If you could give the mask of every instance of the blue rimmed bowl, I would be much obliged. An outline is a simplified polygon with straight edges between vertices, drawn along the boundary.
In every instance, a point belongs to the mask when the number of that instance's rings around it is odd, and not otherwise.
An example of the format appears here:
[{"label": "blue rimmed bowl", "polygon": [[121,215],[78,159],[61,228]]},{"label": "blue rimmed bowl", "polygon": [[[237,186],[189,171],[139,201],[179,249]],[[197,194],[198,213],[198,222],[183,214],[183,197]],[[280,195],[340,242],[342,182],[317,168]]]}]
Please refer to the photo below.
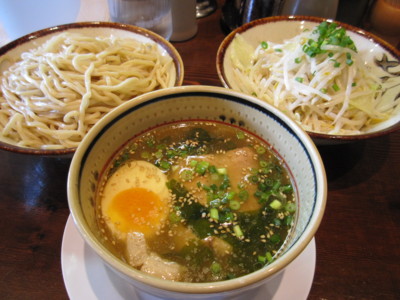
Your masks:
[{"label": "blue rimmed bowl", "polygon": [[[85,137],[78,147],[72,160],[68,178],[68,201],[72,217],[78,230],[86,242],[102,259],[109,268],[141,292],[169,299],[224,299],[248,292],[258,287],[285,269],[306,247],[315,235],[323,216],[327,195],[327,185],[324,167],[316,147],[308,135],[292,120],[275,108],[253,97],[223,88],[204,86],[185,86],[156,91],[137,97],[136,101],[123,104],[101,119]],[[95,201],[98,178],[108,161],[125,142],[134,136],[156,126],[171,122],[194,119],[223,122],[236,125],[253,133],[267,142],[284,161],[291,175],[297,197],[297,210],[294,228],[280,256],[271,264],[255,272],[235,279],[210,283],[189,283],[164,280],[143,273],[133,268],[112,254],[102,242],[102,236],[95,217]]]}]

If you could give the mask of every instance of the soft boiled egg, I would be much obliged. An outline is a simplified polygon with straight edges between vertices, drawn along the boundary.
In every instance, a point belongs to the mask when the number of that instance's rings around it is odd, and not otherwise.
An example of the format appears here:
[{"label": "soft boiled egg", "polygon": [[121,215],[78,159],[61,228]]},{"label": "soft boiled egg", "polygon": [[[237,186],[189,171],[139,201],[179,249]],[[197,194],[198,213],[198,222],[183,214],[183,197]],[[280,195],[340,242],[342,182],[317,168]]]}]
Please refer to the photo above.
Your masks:
[{"label": "soft boiled egg", "polygon": [[101,199],[101,210],[104,220],[114,236],[120,239],[125,239],[128,233],[133,232],[140,232],[147,238],[153,237],[165,223],[169,213],[170,193],[166,185],[167,179],[165,174],[155,166],[148,162],[139,160],[130,162],[122,166],[109,178],[104,187]]}]

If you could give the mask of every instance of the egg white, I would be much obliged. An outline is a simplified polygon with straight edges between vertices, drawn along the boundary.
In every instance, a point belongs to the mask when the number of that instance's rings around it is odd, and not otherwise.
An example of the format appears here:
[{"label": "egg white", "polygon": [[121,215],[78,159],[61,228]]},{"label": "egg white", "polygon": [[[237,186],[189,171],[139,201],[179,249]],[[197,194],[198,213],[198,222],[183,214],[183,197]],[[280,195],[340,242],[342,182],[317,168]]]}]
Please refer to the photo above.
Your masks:
[{"label": "egg white", "polygon": [[121,220],[116,220],[111,217],[108,212],[114,198],[120,192],[133,188],[142,188],[150,191],[156,194],[160,198],[162,205],[157,210],[157,220],[151,224],[151,235],[155,234],[162,226],[168,217],[170,198],[171,198],[170,193],[166,185],[167,179],[166,175],[163,173],[155,166],[148,162],[139,160],[127,163],[119,168],[107,181],[104,187],[101,198],[101,210],[104,221],[114,237],[121,239],[126,239],[127,232],[120,230],[121,224],[120,225]]}]

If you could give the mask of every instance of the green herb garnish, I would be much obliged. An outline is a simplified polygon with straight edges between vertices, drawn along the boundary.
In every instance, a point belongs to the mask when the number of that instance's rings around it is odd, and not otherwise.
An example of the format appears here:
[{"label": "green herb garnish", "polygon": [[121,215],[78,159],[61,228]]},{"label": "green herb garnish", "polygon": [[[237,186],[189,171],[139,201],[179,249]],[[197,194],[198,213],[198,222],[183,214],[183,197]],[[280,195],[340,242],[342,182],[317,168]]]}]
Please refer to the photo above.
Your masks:
[{"label": "green herb garnish", "polygon": [[[311,57],[315,57],[317,55],[322,53],[326,53],[326,50],[323,50],[321,47],[325,45],[332,45],[339,46],[344,48],[348,48],[356,52],[357,52],[356,46],[350,37],[346,34],[346,30],[344,28],[340,27],[335,23],[321,22],[323,23],[319,24],[313,32],[319,34],[318,38],[317,40],[309,39],[305,45],[304,43],[303,50],[304,52]],[[351,59],[347,59],[346,64],[351,65],[352,63]]]}]

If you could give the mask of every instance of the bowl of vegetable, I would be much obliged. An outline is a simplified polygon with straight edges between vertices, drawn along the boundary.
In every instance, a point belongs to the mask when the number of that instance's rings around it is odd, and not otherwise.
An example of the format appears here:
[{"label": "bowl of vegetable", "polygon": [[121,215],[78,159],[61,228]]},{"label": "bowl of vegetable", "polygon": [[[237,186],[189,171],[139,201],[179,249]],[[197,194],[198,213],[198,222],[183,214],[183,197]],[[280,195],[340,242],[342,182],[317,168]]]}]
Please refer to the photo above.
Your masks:
[{"label": "bowl of vegetable", "polygon": [[291,119],[274,107],[254,97],[220,87],[196,86],[184,86],[151,92],[137,97],[136,101],[123,104],[102,118],[83,139],[72,160],[68,178],[68,203],[75,225],[88,245],[118,277],[132,285],[138,292],[168,299],[224,299],[252,291],[281,272],[302,253],[315,235],[323,216],[327,194],[326,175],[320,155],[310,137]]},{"label": "bowl of vegetable", "polygon": [[261,19],[248,23],[231,32],[220,45],[216,61],[218,74],[222,83],[226,87],[252,95],[278,108],[302,126],[318,144],[335,143],[365,139],[390,133],[400,128],[400,79],[398,75],[400,71],[400,55],[399,51],[378,37],[361,29],[339,22],[315,17],[291,16],[280,16]]}]

